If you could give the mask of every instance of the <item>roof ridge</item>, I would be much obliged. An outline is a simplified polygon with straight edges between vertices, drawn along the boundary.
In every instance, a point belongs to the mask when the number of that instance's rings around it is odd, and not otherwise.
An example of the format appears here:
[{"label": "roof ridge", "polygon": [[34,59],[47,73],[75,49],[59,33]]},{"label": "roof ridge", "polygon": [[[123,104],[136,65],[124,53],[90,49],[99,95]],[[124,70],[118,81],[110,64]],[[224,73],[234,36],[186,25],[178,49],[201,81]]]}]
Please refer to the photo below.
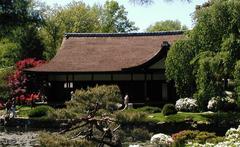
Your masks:
[{"label": "roof ridge", "polygon": [[175,31],[168,31],[152,32],[141,32],[125,33],[65,33],[64,36],[68,38],[69,37],[122,37],[139,36],[156,36],[173,35],[180,35],[184,33],[186,31],[177,30],[173,30]]}]

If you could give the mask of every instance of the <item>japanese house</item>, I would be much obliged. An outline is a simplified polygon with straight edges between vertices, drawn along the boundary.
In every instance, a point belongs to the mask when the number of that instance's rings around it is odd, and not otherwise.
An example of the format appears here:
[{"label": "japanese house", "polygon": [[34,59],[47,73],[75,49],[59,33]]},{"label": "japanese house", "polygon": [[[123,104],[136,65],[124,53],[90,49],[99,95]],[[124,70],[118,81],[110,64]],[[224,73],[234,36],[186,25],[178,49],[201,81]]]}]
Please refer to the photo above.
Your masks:
[{"label": "japanese house", "polygon": [[165,76],[165,69],[164,62],[170,45],[177,40],[181,39],[183,36],[183,31],[172,31],[170,32],[142,33],[66,33],[61,46],[56,55],[51,61],[41,66],[33,68],[27,70],[28,73],[36,75],[38,79],[47,83],[47,89],[45,92],[48,98],[48,101],[64,101],[70,99],[70,93],[76,89],[85,88],[90,86],[105,84],[118,84],[123,95],[128,94],[131,102],[138,103],[142,103],[149,102],[154,104],[175,101],[176,95],[174,85],[172,82],[167,82]]}]

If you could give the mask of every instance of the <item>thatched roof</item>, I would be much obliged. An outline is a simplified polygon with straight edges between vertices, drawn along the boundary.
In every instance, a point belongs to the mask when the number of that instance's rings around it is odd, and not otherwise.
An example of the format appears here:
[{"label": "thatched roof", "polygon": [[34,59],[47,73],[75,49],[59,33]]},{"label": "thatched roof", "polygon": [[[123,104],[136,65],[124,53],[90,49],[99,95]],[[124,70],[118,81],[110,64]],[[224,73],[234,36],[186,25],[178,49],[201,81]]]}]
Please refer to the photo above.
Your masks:
[{"label": "thatched roof", "polygon": [[174,31],[170,32],[144,33],[117,33],[113,34],[101,33],[66,33],[61,46],[56,55],[52,60],[45,64],[41,66],[29,69],[26,71],[37,72],[109,72],[120,71],[141,65],[147,62],[153,58],[161,51],[163,42],[167,42],[170,44],[182,37],[183,32],[179,31]]}]

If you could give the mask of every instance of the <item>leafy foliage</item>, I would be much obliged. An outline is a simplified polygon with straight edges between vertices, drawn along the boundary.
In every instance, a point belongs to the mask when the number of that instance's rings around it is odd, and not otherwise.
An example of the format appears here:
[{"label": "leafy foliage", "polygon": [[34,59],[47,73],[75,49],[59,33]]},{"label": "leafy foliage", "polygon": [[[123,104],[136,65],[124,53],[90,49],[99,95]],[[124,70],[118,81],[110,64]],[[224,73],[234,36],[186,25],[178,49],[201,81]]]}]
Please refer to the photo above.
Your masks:
[{"label": "leafy foliage", "polygon": [[38,10],[33,9],[33,4],[31,0],[14,0],[8,1],[10,0],[4,0],[0,2],[0,21],[1,19],[0,26],[1,30],[0,31],[0,38],[4,35],[8,34],[17,27],[21,26],[25,26],[31,23],[39,23],[41,20],[41,16]]},{"label": "leafy foliage", "polygon": [[107,0],[103,7],[101,18],[101,32],[113,33],[114,32],[129,32],[138,30],[138,28],[134,26],[134,22],[129,21],[127,17],[127,12],[123,6],[118,4],[117,2],[113,0],[109,0],[108,2]]},{"label": "leafy foliage", "polygon": [[3,102],[7,101],[8,98],[9,100],[10,94],[10,89],[8,85],[8,78],[9,74],[11,74],[13,69],[11,68],[1,68],[0,71],[0,101],[5,101]]},{"label": "leafy foliage", "polygon": [[18,49],[19,49],[19,44],[13,42],[6,38],[4,38],[0,40],[0,68],[5,68],[11,66],[13,66],[19,59],[20,53]]},{"label": "leafy foliage", "polygon": [[40,37],[39,32],[36,25],[31,25],[21,28],[19,28],[14,31],[13,36],[12,38],[18,42],[18,44],[20,44],[19,52],[20,52],[19,58],[22,60],[26,59],[27,58],[34,58],[38,60],[42,60],[43,58],[43,53],[45,49],[45,47],[43,43],[42,37]]},{"label": "leafy foliage", "polygon": [[[74,114],[78,113],[78,115],[74,115],[75,119],[70,121],[67,127],[63,132],[67,136],[71,138],[76,138],[80,136],[85,139],[99,143],[98,147],[99,146],[104,146],[104,144],[111,146],[120,146],[121,142],[115,134],[115,131],[121,127],[118,125],[116,120],[113,118],[112,111],[113,111],[111,106],[109,111],[109,102],[112,106],[112,104],[120,101],[120,91],[118,87],[113,85],[106,86],[105,84],[101,86],[97,86],[92,88],[77,90],[73,93],[70,101],[66,103],[66,107],[63,112],[71,112],[67,114]],[[79,115],[79,113],[83,115],[77,118],[75,117]],[[50,114],[51,117],[55,115]],[[54,113],[56,112],[51,112]]]},{"label": "leafy foliage", "polygon": [[[194,93],[194,97],[197,98],[201,109],[206,109],[207,103],[210,98],[214,96],[223,96],[225,90],[229,90],[227,85],[228,79],[233,79],[233,72],[236,61],[240,59],[239,48],[240,37],[239,34],[239,12],[240,2],[236,0],[229,1],[225,0],[215,0],[203,5],[202,7],[197,8],[194,16],[195,26],[192,31],[190,31],[186,37],[186,39],[176,43],[170,50],[166,62],[166,70],[167,78],[176,82],[177,93],[182,97],[183,92],[185,96],[190,96]],[[194,88],[189,90],[188,86]]]},{"label": "leafy foliage", "polygon": [[53,108],[49,106],[47,106],[41,105],[43,106],[38,106],[34,108],[31,110],[30,111],[28,115],[30,117],[42,117],[47,116],[48,112],[49,111],[53,111]]},{"label": "leafy foliage", "polygon": [[162,110],[162,114],[165,116],[173,114],[176,114],[177,112],[177,110],[176,110],[174,105],[172,104],[165,104]]},{"label": "leafy foliage", "polygon": [[112,110],[107,109],[110,103],[121,103],[121,94],[119,89],[118,86],[112,85],[108,86],[104,85],[99,86],[97,85],[98,86],[91,88],[86,89],[88,90],[80,89],[82,90],[77,90],[73,93],[72,98],[72,100],[66,103],[68,108],[68,106],[72,107],[76,107],[78,108],[80,112],[85,112],[90,110],[90,111],[94,109],[94,106],[91,104],[95,104],[98,103],[100,108],[111,111]]},{"label": "leafy foliage", "polygon": [[43,45],[42,40],[39,36],[39,30],[41,27],[43,20],[42,16],[41,11],[38,6],[36,1],[28,0],[14,0],[10,1],[6,0],[0,1],[0,21],[1,19],[0,26],[0,58],[1,56],[0,66],[13,66],[17,61],[22,60],[26,58],[33,58],[42,59],[42,53],[45,48]]},{"label": "leafy foliage", "polygon": [[209,100],[207,108],[212,111],[236,111],[237,109],[237,104],[235,100],[235,99],[228,97],[222,97],[216,96],[218,97],[213,97]]},{"label": "leafy foliage", "polygon": [[185,25],[181,25],[181,22],[178,20],[164,20],[166,21],[161,21],[157,22],[154,24],[149,26],[146,30],[148,32],[166,31],[181,30],[187,30],[187,27]]},{"label": "leafy foliage", "polygon": [[27,59],[23,60],[16,63],[16,71],[11,75],[10,76],[8,80],[8,84],[11,89],[11,96],[23,103],[27,103],[28,104],[34,100],[38,99],[39,97],[39,93],[36,93],[39,91],[32,91],[27,88],[30,88],[30,86],[32,90],[39,90],[35,87],[38,87],[40,83],[31,83],[24,73],[23,74],[23,69],[39,66],[45,62],[41,60],[37,60],[30,58]]},{"label": "leafy foliage", "polygon": [[104,32],[108,33],[113,32],[125,32],[134,31],[138,29],[134,26],[134,23],[130,21],[127,17],[127,13],[124,7],[120,5],[115,1],[111,0],[106,2],[103,7],[98,5],[89,6],[82,2],[73,2],[69,4],[65,7],[58,7],[51,9],[47,11],[48,15],[45,16],[45,26],[41,29],[40,33],[44,41],[45,46],[47,46],[47,50],[44,53],[45,58],[50,59],[55,55],[57,49],[60,45],[64,33],[69,32],[89,33],[94,32],[94,33],[99,32]]},{"label": "leafy foliage", "polygon": [[137,109],[138,111],[142,111],[146,113],[157,113],[161,112],[161,108],[157,107],[147,106],[145,106]]},{"label": "leafy foliage", "polygon": [[193,72],[193,65],[191,65],[189,61],[193,58],[194,55],[192,42],[189,40],[183,40],[176,42],[171,48],[168,53],[165,63],[166,67],[166,77],[170,80],[174,80],[175,82],[176,89],[177,93],[180,97],[191,97],[191,96],[195,91],[195,79],[192,72]]},{"label": "leafy foliage", "polygon": [[173,134],[172,136],[174,140],[174,146],[183,146],[189,141],[191,141],[199,143],[211,142],[211,141],[215,139],[213,138],[217,138],[217,137],[214,133],[204,132],[188,130],[183,130],[185,131],[182,131],[178,133]]},{"label": "leafy foliage", "polygon": [[54,119],[73,119],[80,118],[83,114],[76,109],[74,108],[66,108],[68,109],[63,108],[61,109],[56,109],[53,111],[49,111],[47,114],[47,118]]},{"label": "leafy foliage", "polygon": [[237,101],[239,106],[240,102],[240,61],[237,61],[235,67],[234,76],[235,82],[235,86],[236,84],[235,90],[237,94]]},{"label": "leafy foliage", "polygon": [[59,119],[70,118],[72,119],[81,117],[84,114],[89,113],[95,109],[96,104],[97,104],[99,109],[101,109],[97,112],[99,113],[98,115],[109,113],[111,113],[115,110],[117,110],[117,106],[116,105],[117,103],[121,103],[121,94],[119,89],[118,86],[113,85],[109,85],[109,86],[104,85],[98,86],[91,88],[90,87],[85,90],[84,89],[76,90],[72,95],[71,100],[65,103],[66,104],[66,108],[60,109],[58,109],[48,114],[48,117],[53,118]]},{"label": "leafy foliage", "polygon": [[134,128],[131,133],[131,135],[133,139],[133,141],[145,141],[150,139],[151,138],[150,134],[148,130],[143,128]]},{"label": "leafy foliage", "polygon": [[117,121],[121,124],[142,124],[140,123],[145,122],[146,118],[146,116],[147,116],[145,112],[138,111],[134,109],[129,109],[125,110],[121,112],[117,112],[115,113]]}]

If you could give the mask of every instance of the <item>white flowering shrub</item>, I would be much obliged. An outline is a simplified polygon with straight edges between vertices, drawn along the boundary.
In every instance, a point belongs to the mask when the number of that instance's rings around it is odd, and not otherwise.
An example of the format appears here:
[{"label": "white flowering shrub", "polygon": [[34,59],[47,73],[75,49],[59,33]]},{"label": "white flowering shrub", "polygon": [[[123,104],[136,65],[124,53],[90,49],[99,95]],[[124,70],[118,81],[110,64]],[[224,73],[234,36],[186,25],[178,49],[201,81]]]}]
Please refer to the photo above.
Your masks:
[{"label": "white flowering shrub", "polygon": [[240,142],[240,124],[237,129],[233,128],[231,128],[227,131],[225,135],[227,137],[225,139],[229,141],[236,141]]},{"label": "white flowering shrub", "polygon": [[221,106],[224,100],[222,100],[224,99],[218,96],[217,97],[213,97],[209,100],[207,108],[208,108],[208,110],[214,111],[221,110],[219,109],[223,106]]},{"label": "white flowering shrub", "polygon": [[232,98],[228,97],[222,97],[216,96],[218,97],[213,97],[209,100],[207,108],[209,109],[207,110],[216,111],[220,111],[218,110],[226,111],[235,110],[237,106],[236,100]]},{"label": "white flowering shrub", "polygon": [[175,106],[175,107],[177,111],[190,112],[194,112],[198,110],[198,106],[197,101],[196,99],[188,98],[182,98],[178,100],[177,99]]},{"label": "white flowering shrub", "polygon": [[156,134],[152,136],[150,142],[153,144],[163,145],[167,146],[172,144],[174,142],[172,138],[172,137],[162,133],[158,133],[160,134]]}]

